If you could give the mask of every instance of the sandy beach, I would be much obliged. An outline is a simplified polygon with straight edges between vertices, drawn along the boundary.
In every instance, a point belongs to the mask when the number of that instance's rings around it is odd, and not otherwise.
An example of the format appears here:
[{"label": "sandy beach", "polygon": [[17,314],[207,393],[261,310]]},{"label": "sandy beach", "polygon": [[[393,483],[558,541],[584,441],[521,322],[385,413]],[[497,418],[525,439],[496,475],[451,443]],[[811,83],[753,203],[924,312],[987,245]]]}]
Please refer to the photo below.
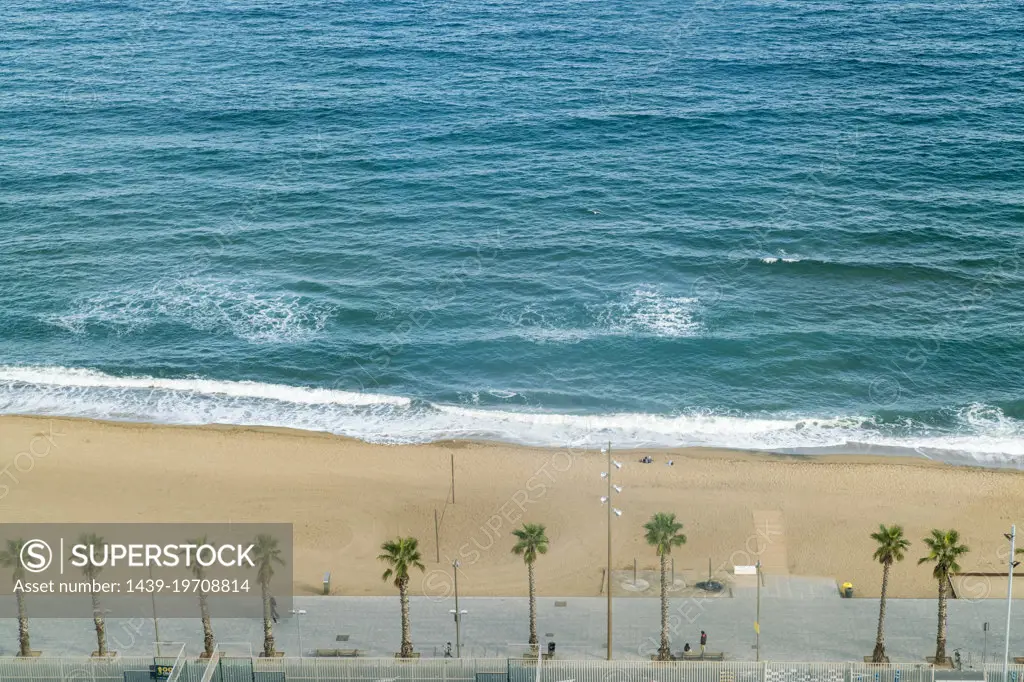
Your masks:
[{"label": "sandy beach", "polygon": [[[604,458],[596,451],[525,448],[492,443],[454,442],[412,446],[381,446],[318,433],[234,427],[180,427],[27,417],[4,417],[0,419],[0,458],[6,489],[0,488],[0,518],[5,522],[183,522],[270,521],[295,524],[295,594],[319,594],[323,572],[332,571],[334,594],[361,595],[392,594],[376,558],[381,541],[403,533],[419,538],[427,571],[413,586],[414,594],[444,594],[449,588],[450,561],[460,559],[459,592],[466,595],[525,595],[526,573],[519,558],[511,554],[512,530],[524,521],[546,523],[552,549],[537,565],[538,593],[551,596],[595,596],[601,593],[605,559],[605,513],[602,506]],[[658,564],[653,551],[643,543],[641,524],[657,511],[676,512],[689,541],[676,554],[677,573],[690,582],[707,572],[709,558],[716,575],[729,581],[733,564],[754,563],[759,555],[770,573],[852,580],[860,596],[877,596],[880,575],[869,534],[881,523],[901,523],[914,543],[907,560],[893,572],[891,590],[896,597],[932,597],[936,590],[928,567],[915,564],[924,551],[920,539],[933,527],[958,529],[971,549],[962,566],[967,571],[1002,571],[1005,566],[1003,531],[1024,520],[1024,477],[1019,472],[948,466],[911,458],[781,456],[712,450],[650,451],[653,464],[640,464],[641,450],[615,453],[624,464],[615,481],[625,488],[615,501],[624,514],[615,520],[615,570],[652,569]],[[435,540],[435,510],[441,520],[439,548]],[[454,504],[451,487],[451,458],[455,463]]]}]

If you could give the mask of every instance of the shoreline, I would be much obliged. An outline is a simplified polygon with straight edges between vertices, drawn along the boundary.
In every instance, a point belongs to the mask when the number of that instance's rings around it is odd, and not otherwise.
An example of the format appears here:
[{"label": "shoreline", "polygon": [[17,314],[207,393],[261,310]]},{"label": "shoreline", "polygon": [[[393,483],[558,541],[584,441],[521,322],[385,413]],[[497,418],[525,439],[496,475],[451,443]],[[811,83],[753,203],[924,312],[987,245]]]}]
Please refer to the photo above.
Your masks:
[{"label": "shoreline", "polygon": [[426,443],[458,437],[528,447],[560,447],[572,443],[613,441],[617,447],[632,449],[667,449],[699,447],[806,454],[874,454],[933,458],[951,463],[1006,468],[1024,466],[1024,444],[1018,422],[999,408],[980,403],[949,405],[935,413],[879,416],[873,408],[861,406],[861,414],[810,409],[806,414],[695,409],[666,413],[571,409],[538,409],[517,402],[454,404],[385,393],[371,393],[331,387],[198,377],[164,378],[141,375],[118,376],[87,368],[26,365],[0,365],[0,381],[5,391],[7,410],[13,415],[39,413],[56,418],[79,417],[135,423],[200,426],[213,422],[252,427],[257,425],[341,434],[373,443]]},{"label": "shoreline", "polygon": [[[375,556],[381,542],[398,534],[418,536],[427,571],[411,587],[411,594],[437,595],[449,589],[452,559],[460,559],[460,593],[470,596],[518,596],[525,593],[525,569],[511,551],[511,530],[524,521],[546,523],[552,549],[538,566],[538,594],[550,596],[598,596],[603,578],[606,530],[600,501],[604,458],[595,450],[523,447],[484,441],[447,441],[418,445],[376,445],[333,434],[274,427],[182,426],[39,416],[1,416],[0,421],[0,465],[17,478],[0,498],[0,518],[5,522],[164,522],[271,521],[295,524],[295,594],[319,594],[323,572],[332,571],[334,595],[391,595]],[[643,541],[641,524],[655,511],[676,512],[690,541],[675,553],[678,574],[690,583],[706,575],[710,558],[716,577],[732,582],[731,566],[761,560],[774,574],[853,582],[859,596],[876,596],[880,571],[871,559],[870,533],[881,523],[902,523],[914,546],[893,577],[890,596],[928,598],[935,592],[929,569],[915,564],[921,538],[933,527],[957,527],[972,550],[963,563],[964,571],[997,571],[1006,567],[999,555],[1006,526],[1024,519],[1024,479],[1019,471],[973,465],[952,465],[920,457],[767,453],[703,448],[618,450],[625,467],[615,478],[625,489],[615,502],[624,512],[614,528],[615,572],[630,570],[635,557],[641,570],[653,570],[658,559]],[[451,460],[455,462],[456,504],[451,504]],[[441,518],[439,547],[434,541],[434,511]],[[656,460],[652,465],[636,463],[646,452]]]},{"label": "shoreline", "polygon": [[[866,445],[863,449],[878,452],[865,452],[838,446],[770,449],[748,449],[720,446],[624,446],[612,444],[614,449],[625,457],[634,454],[690,455],[708,451],[718,456],[728,454],[786,458],[790,457],[805,461],[823,460],[842,463],[887,463],[912,462],[928,466],[935,465],[984,470],[1024,472],[1024,459],[1019,465],[1006,461],[983,462],[965,454],[952,451],[938,451],[935,457],[907,447]],[[234,433],[263,433],[308,438],[324,438],[382,448],[453,447],[458,448],[470,445],[544,451],[571,450],[577,452],[598,453],[604,445],[576,446],[532,445],[488,438],[445,438],[427,442],[405,443],[378,443],[323,430],[253,424],[208,423],[200,424],[184,424],[126,419],[101,419],[88,417],[36,414],[0,414],[0,424],[7,420],[16,419],[116,425],[135,428],[161,428]]]}]

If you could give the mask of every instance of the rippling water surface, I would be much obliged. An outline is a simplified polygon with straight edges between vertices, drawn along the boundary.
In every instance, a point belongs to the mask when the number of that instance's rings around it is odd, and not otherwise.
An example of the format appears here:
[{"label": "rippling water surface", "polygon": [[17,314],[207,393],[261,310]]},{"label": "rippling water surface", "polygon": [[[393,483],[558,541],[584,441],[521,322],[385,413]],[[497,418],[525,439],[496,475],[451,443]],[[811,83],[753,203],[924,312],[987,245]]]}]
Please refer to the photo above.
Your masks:
[{"label": "rippling water surface", "polygon": [[0,411],[186,423],[231,422],[327,430],[385,443],[476,436],[535,444],[714,445],[787,450],[901,448],[1003,464],[1024,459],[1024,65],[1020,54],[1024,14],[1015,2],[574,1],[56,0],[5,3],[0,42]]}]

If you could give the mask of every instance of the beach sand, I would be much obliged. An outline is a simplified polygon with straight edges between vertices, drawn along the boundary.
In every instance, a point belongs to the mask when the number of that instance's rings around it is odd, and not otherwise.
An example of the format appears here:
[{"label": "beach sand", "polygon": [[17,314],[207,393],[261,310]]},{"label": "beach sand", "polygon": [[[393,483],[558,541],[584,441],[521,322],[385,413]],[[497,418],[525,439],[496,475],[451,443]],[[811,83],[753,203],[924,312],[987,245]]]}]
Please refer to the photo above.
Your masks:
[{"label": "beach sand", "polygon": [[[319,594],[323,572],[331,570],[335,595],[393,595],[394,587],[381,581],[380,542],[400,534],[418,537],[427,571],[411,583],[413,594],[446,594],[450,589],[451,560],[460,559],[459,586],[462,595],[524,595],[527,574],[520,558],[511,554],[512,530],[524,521],[545,523],[551,550],[537,562],[538,594],[552,596],[595,596],[601,594],[606,556],[606,512],[602,506],[604,458],[596,451],[526,448],[492,443],[456,442],[411,446],[374,445],[323,434],[258,428],[161,426],[36,417],[4,417],[0,418],[1,520],[5,522],[289,522],[295,525],[295,594]],[[1005,571],[1005,533],[1013,522],[1024,523],[1024,476],[1020,472],[948,466],[910,458],[780,456],[704,449],[649,452],[656,462],[640,465],[641,451],[616,451],[624,466],[615,479],[625,490],[614,499],[624,515],[614,519],[615,570],[655,569],[658,559],[643,540],[642,524],[656,511],[675,512],[689,541],[675,552],[677,574],[691,582],[711,566],[719,578],[731,580],[732,564],[753,564],[760,554],[767,573],[826,577],[854,583],[858,596],[878,596],[880,574],[869,535],[881,523],[901,523],[913,543],[907,560],[892,571],[891,596],[932,598],[937,590],[928,567],[915,563],[925,550],[920,540],[932,528],[958,528],[971,551],[963,561],[964,571]],[[435,540],[434,511],[440,516],[440,564]],[[455,462],[454,504],[451,491],[451,456]]]}]

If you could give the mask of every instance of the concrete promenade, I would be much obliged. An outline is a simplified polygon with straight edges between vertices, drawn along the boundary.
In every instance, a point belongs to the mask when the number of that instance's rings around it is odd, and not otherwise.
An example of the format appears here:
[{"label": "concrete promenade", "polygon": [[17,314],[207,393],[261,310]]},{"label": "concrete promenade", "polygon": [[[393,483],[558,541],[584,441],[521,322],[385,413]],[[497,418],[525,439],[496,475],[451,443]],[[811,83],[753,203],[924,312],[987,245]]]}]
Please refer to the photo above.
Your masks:
[{"label": "concrete promenade", "polygon": [[[826,598],[816,595],[769,596],[762,596],[761,660],[790,661],[859,661],[872,650],[877,620],[878,600]],[[398,648],[400,635],[399,600],[395,597],[296,597],[295,607],[308,613],[282,620],[274,628],[278,648],[291,656],[298,655],[301,628],[302,650],[308,656],[317,648],[358,648],[373,656],[391,656]],[[709,651],[724,651],[728,660],[755,660],[754,593],[742,592],[733,597],[703,600],[681,598],[672,601],[673,650],[681,650],[686,641],[697,649],[701,629],[709,633]],[[522,653],[528,634],[528,601],[524,598],[461,598],[459,608],[467,611],[462,626],[463,657],[504,657]],[[554,639],[559,658],[605,658],[605,602],[604,598],[538,599],[538,631],[543,645]],[[1002,659],[1006,600],[989,599],[976,601],[952,600],[949,605],[948,651],[960,648],[965,663],[980,665],[985,652],[989,663]],[[937,610],[935,600],[890,600],[886,625],[888,651],[893,661],[920,662],[933,652]],[[619,659],[644,659],[656,649],[659,630],[658,599],[616,598],[614,605],[614,656]],[[426,656],[442,655],[446,641],[456,642],[451,599],[412,598],[410,607],[414,648]],[[96,648],[92,619],[33,619],[30,624],[33,647],[48,656],[89,654]],[[150,612],[135,619],[113,619],[108,622],[109,648],[123,655],[152,655],[155,630]],[[216,641],[233,644],[228,649],[241,654],[249,645],[256,654],[262,643],[262,626],[259,620],[213,619]],[[197,609],[196,619],[159,619],[160,639],[166,642],[186,642],[190,655],[202,650],[202,631]],[[1012,624],[1011,656],[1024,656],[1024,603],[1016,603]],[[0,656],[17,653],[17,622],[11,618],[0,623]],[[991,623],[986,647],[983,622]]]}]

